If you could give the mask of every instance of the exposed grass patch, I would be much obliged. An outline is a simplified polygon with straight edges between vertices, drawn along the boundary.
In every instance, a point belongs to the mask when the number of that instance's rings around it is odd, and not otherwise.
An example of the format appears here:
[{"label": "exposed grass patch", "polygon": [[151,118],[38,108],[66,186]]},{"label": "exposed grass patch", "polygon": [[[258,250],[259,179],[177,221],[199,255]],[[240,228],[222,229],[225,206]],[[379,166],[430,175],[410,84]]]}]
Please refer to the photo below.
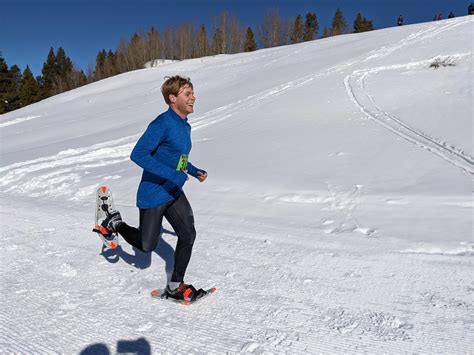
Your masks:
[{"label": "exposed grass patch", "polygon": [[455,60],[451,57],[447,56],[449,57],[441,58],[435,58],[433,62],[431,63],[429,67],[431,68],[438,69],[442,67],[456,66]]}]

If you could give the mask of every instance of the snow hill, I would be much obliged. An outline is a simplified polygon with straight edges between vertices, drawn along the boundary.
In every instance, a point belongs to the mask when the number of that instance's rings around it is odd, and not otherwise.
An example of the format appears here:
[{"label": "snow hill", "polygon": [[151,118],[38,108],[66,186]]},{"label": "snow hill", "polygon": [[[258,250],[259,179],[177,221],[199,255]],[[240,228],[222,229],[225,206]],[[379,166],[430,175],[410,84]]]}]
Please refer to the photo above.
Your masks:
[{"label": "snow hill", "polygon": [[[47,353],[268,352],[313,353],[317,352],[468,353],[474,344],[473,213],[472,191],[473,163],[473,16],[342,36],[253,52],[188,60],[135,71],[92,84],[0,116],[1,148],[0,186],[1,206],[1,256],[0,353]],[[191,120],[194,147],[189,160],[210,174],[205,184],[191,178],[184,187],[194,210],[198,235],[186,280],[200,287],[217,285],[218,293],[189,307],[150,298],[150,290],[164,286],[172,266],[176,238],[167,222],[157,251],[146,255],[123,243],[118,252],[102,250],[99,238],[92,233],[95,189],[103,183],[110,187],[125,221],[138,225],[135,193],[142,171],[129,160],[130,151],[150,121],[167,108],[159,91],[165,75],[184,74],[193,80],[197,101]],[[432,63],[445,63],[435,70]]]}]

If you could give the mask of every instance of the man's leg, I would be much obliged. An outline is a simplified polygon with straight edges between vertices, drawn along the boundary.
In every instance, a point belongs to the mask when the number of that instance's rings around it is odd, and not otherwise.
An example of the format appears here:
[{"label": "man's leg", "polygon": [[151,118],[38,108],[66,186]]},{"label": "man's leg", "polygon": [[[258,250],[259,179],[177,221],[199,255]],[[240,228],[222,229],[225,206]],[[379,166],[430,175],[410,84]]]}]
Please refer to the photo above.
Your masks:
[{"label": "man's leg", "polygon": [[140,209],[140,227],[138,228],[132,227],[123,222],[117,227],[117,231],[128,243],[142,251],[147,252],[153,251],[156,247],[160,237],[162,221],[164,213],[168,207],[173,203],[169,202],[158,207],[147,209]]},{"label": "man's leg", "polygon": [[142,250],[141,241],[141,234],[140,229],[133,227],[130,226],[124,222],[122,222],[117,226],[116,230],[125,240],[128,243],[134,247],[139,249]]},{"label": "man's leg", "polygon": [[192,209],[184,193],[182,193],[178,199],[167,209],[164,215],[171,225],[176,233],[178,238],[175,253],[174,270],[170,282],[175,283],[183,282],[185,273],[191,257],[193,245],[196,235],[194,224],[194,218]]}]

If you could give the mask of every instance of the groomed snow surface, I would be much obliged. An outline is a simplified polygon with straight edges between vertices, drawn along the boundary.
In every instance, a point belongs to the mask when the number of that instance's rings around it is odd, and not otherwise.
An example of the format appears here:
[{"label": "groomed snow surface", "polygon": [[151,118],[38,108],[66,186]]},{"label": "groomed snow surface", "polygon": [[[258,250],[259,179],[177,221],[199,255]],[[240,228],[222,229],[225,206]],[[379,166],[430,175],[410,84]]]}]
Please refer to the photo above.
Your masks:
[{"label": "groomed snow surface", "polygon": [[[337,37],[248,53],[215,56],[165,64],[106,79],[0,116],[1,150],[0,183],[1,208],[0,279],[0,353],[201,353],[205,352],[282,353],[471,353],[474,342],[474,257],[472,183],[473,172],[473,16]],[[197,98],[194,114],[190,116],[194,145],[189,161],[210,173],[203,184],[192,178],[184,187],[195,213],[197,237],[186,281],[202,288],[217,286],[217,293],[189,307],[149,297],[152,289],[164,287],[172,269],[176,237],[166,221],[158,248],[151,254],[142,253],[123,242],[117,251],[103,250],[101,240],[92,233],[95,189],[104,184],[110,187],[122,216],[131,226],[139,223],[134,197],[142,171],[129,160],[130,151],[150,121],[166,108],[160,91],[164,76],[178,74],[192,77]],[[446,63],[435,70],[433,62]]]}]

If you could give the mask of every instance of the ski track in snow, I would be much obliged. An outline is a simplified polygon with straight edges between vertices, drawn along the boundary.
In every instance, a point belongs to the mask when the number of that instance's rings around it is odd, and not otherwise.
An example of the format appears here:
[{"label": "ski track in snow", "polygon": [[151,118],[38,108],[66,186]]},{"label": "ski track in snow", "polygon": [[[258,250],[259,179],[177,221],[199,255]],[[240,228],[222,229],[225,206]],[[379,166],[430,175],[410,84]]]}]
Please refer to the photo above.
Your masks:
[{"label": "ski track in snow", "polygon": [[409,248],[399,251],[402,253],[417,254],[440,255],[463,256],[474,256],[474,243],[461,243],[461,245],[456,247],[452,247],[448,249],[437,246],[429,245],[421,246],[413,248]]},{"label": "ski track in snow", "polygon": [[[66,196],[71,200],[75,200],[90,196],[97,187],[97,184],[77,189],[84,176],[89,174],[91,170],[130,161],[129,160],[130,153],[138,136],[134,135],[82,148],[64,150],[54,155],[17,163],[0,168],[0,188],[2,192],[26,195],[37,197],[43,196],[60,198]],[[101,175],[97,177],[105,180],[116,179],[120,176]]]},{"label": "ski track in snow", "polygon": [[440,26],[437,23],[430,27],[411,34],[405,38],[401,39],[397,44],[387,47],[383,47],[379,49],[371,51],[367,57],[362,61],[365,62],[370,61],[375,59],[379,59],[387,56],[398,50],[403,49],[403,47],[432,38],[448,30],[454,29],[459,26],[462,26],[471,21],[469,18],[461,22],[451,23],[444,24]]},{"label": "ski track in snow", "polygon": [[[356,70],[345,77],[344,82],[348,96],[364,115],[393,133],[414,144],[438,156],[469,174],[474,174],[474,158],[461,150],[441,139],[434,138],[420,130],[409,125],[394,115],[380,109],[372,96],[365,89],[367,79],[370,75],[389,70],[410,69],[414,69],[426,67],[437,58],[449,57],[462,58],[466,56],[472,56],[472,52],[462,53],[443,56],[439,56],[425,60],[395,65],[375,67]],[[436,36],[445,31],[450,30],[470,22],[471,18],[461,22],[447,24],[440,27],[436,26],[414,33],[404,39],[400,40],[398,44],[385,48],[373,51],[369,55],[363,62],[381,58],[390,54],[394,51],[406,46]]]},{"label": "ski track in snow", "polygon": [[[441,139],[434,138],[420,130],[409,125],[394,115],[384,111],[379,107],[372,96],[365,89],[367,79],[370,75],[389,70],[409,69],[420,68],[426,68],[436,58],[398,65],[386,66],[355,71],[346,77],[344,81],[347,93],[352,101],[366,117],[374,121],[393,133],[418,146],[438,156],[466,172],[474,175],[474,158],[470,156],[466,153]],[[455,54],[445,57],[455,57],[460,58],[471,55],[471,53],[464,53],[462,54]]]},{"label": "ski track in snow", "polygon": [[31,116],[19,117],[12,120],[7,121],[0,123],[0,128],[2,128],[20,123],[25,122],[30,120],[35,119],[42,117],[41,115],[33,115]]}]

